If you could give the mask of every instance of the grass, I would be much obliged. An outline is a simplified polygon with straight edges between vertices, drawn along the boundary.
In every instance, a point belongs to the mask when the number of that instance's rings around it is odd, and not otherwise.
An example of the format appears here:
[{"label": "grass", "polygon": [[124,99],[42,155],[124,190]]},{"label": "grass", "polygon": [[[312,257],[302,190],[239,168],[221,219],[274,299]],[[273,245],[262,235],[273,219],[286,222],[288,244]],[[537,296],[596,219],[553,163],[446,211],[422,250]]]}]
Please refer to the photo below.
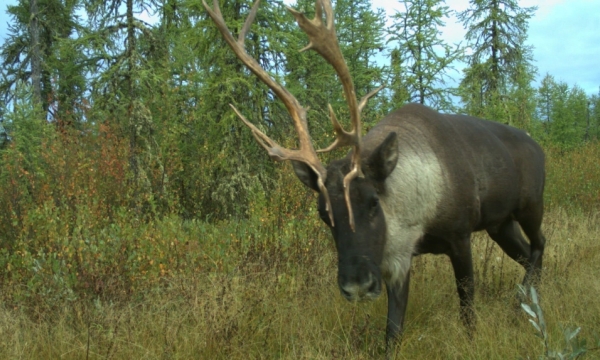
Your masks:
[{"label": "grass", "polygon": [[[43,306],[37,309],[33,302],[21,306],[5,301],[0,309],[0,359],[357,359],[367,359],[383,356],[386,308],[385,294],[375,302],[353,304],[341,299],[336,284],[336,256],[328,234],[319,224],[319,230],[311,230],[294,245],[274,251],[263,251],[259,239],[240,251],[234,240],[221,256],[200,257],[210,265],[196,267],[205,271],[175,272],[139,296],[121,300],[99,299],[103,296],[60,302],[49,311]],[[458,317],[458,299],[449,260],[443,256],[421,256],[414,261],[410,297],[403,341],[397,350],[396,359],[537,359],[543,352],[543,344],[536,336],[524,313],[518,307],[516,285],[525,273],[482,234],[474,234],[473,241],[476,276],[476,309],[478,321],[475,337],[470,341]],[[569,213],[554,208],[545,216],[544,231],[548,240],[542,281],[539,291],[549,333],[549,348],[562,348],[562,326],[581,326],[580,337],[592,340],[600,334],[600,213]],[[301,226],[312,228],[317,222],[312,220],[298,220]],[[593,350],[586,357],[591,359],[600,357],[598,350]],[[202,252],[202,247],[212,245],[199,243],[193,250]],[[223,241],[220,233],[207,241]]]}]

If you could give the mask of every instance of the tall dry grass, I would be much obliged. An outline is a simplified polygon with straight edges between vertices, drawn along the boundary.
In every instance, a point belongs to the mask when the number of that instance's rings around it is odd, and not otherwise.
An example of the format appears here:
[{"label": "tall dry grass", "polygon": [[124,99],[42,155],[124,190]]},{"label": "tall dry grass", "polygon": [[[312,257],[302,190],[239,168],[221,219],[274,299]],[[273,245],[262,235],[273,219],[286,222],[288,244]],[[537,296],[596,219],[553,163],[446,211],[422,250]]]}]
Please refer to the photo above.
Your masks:
[{"label": "tall dry grass", "polygon": [[[272,359],[365,359],[383,356],[386,309],[385,295],[371,303],[350,304],[338,294],[336,275],[336,255],[329,232],[315,214],[313,195],[302,187],[289,168],[280,172],[279,187],[269,199],[259,192],[251,202],[246,220],[217,222],[185,221],[170,212],[153,220],[140,220],[123,205],[128,198],[122,188],[112,186],[112,182],[124,183],[118,162],[108,161],[121,153],[118,142],[106,149],[114,152],[113,156],[88,159],[84,153],[60,148],[57,165],[33,176],[16,160],[3,172],[0,203],[7,212],[0,214],[0,233],[3,246],[0,250],[0,359]],[[414,260],[410,298],[403,342],[397,349],[396,359],[537,359],[544,349],[526,315],[518,308],[516,287],[525,273],[482,233],[473,235],[473,253],[475,258],[477,330],[473,340],[469,339],[458,317],[458,298],[449,261],[445,256],[423,256]],[[570,151],[548,150],[547,214],[542,227],[548,240],[540,292],[553,350],[563,348],[562,327],[580,326],[589,346],[595,348],[600,331],[600,175],[598,143]],[[105,175],[91,182],[88,172],[74,171],[83,167]],[[587,355],[588,359],[600,358],[597,348]],[[29,189],[39,189],[37,198]]]},{"label": "tall dry grass", "polygon": [[[353,304],[344,301],[338,293],[336,282],[336,258],[327,233],[315,231],[313,240],[320,243],[304,253],[303,258],[291,259],[278,264],[272,262],[282,255],[249,256],[235,259],[236,263],[210,272],[179,274],[166,278],[159,287],[139,298],[116,302],[97,300],[68,302],[40,316],[31,316],[32,308],[4,306],[0,311],[0,358],[6,359],[369,359],[384,354],[385,296],[374,302]],[[544,350],[526,316],[517,308],[516,287],[523,275],[523,270],[508,258],[484,234],[476,234],[473,240],[476,275],[476,307],[478,322],[475,337],[470,341],[458,317],[458,301],[449,260],[443,256],[425,256],[417,258],[414,263],[409,304],[404,338],[396,353],[396,359],[537,359]],[[543,226],[548,242],[540,293],[550,333],[550,348],[563,347],[561,326],[574,325],[583,327],[580,336],[592,340],[600,334],[600,214],[569,214],[557,208],[548,212]],[[596,349],[587,356],[591,359],[600,357]],[[300,249],[289,253],[300,255]]]}]

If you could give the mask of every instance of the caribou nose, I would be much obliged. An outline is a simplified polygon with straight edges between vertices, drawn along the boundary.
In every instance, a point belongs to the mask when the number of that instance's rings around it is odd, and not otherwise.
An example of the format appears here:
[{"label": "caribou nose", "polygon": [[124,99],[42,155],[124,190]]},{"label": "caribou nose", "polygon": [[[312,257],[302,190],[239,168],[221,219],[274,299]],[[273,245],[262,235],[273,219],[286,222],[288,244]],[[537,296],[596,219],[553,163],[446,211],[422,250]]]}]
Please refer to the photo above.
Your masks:
[{"label": "caribou nose", "polygon": [[381,285],[379,280],[370,272],[369,275],[364,277],[363,281],[360,282],[356,281],[340,281],[339,285],[341,293],[347,300],[352,301],[371,299],[375,298],[380,294],[381,290]]},{"label": "caribou nose", "polygon": [[351,290],[349,291],[345,288],[341,286],[340,285],[340,290],[342,294],[346,299],[351,300],[352,300],[354,296],[354,292]]}]

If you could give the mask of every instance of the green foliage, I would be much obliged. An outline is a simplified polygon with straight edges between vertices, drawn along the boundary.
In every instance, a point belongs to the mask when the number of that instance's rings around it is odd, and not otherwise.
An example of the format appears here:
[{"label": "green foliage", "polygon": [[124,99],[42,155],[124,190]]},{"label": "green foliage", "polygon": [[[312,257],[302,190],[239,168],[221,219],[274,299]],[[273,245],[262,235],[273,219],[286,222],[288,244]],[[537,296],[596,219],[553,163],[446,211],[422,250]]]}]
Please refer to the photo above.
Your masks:
[{"label": "green foliage", "polygon": [[[39,342],[26,339],[22,344],[78,345],[73,357],[81,359],[81,343],[98,341],[109,345],[105,358],[114,357],[113,345],[139,357],[135,350],[165,342],[159,357],[178,357],[179,344],[192,347],[188,354],[242,357],[366,358],[381,355],[384,315],[376,303],[366,310],[367,317],[354,316],[361,311],[335,299],[335,256],[328,231],[315,214],[315,195],[297,180],[289,164],[273,163],[228,106],[232,102],[255,124],[284,147],[296,148],[296,137],[288,113],[280,101],[237,60],[205,13],[200,1],[72,1],[38,0],[40,25],[42,102],[38,107],[31,72],[30,9],[26,1],[11,9],[11,35],[2,48],[0,171],[0,329],[21,329],[4,319],[18,313],[50,335],[61,320],[75,333],[68,341]],[[467,72],[462,88],[467,112],[522,127],[543,143],[548,155],[546,201],[548,210],[584,214],[566,228],[588,221],[595,224],[600,202],[599,96],[587,97],[582,90],[546,78],[538,92],[537,116],[533,116],[535,95],[530,83],[533,76],[525,47],[520,64],[516,52],[524,39],[521,33],[529,10],[525,9],[513,30],[512,43],[498,48],[506,85],[501,91],[486,93],[493,78],[485,67],[491,64],[483,44],[478,59]],[[281,2],[263,2],[246,40],[246,48],[273,77],[291,91],[309,111],[309,126],[317,148],[329,145],[333,137],[326,104],[331,103],[342,122],[346,121],[346,102],[333,68],[314,52],[298,52],[308,41]],[[406,12],[396,17],[395,39],[390,78],[391,90],[371,100],[363,115],[365,131],[390,109],[417,94],[432,106],[444,107],[443,71],[458,53],[438,42],[436,28],[450,9],[438,2],[413,0]],[[386,53],[383,12],[372,10],[369,1],[335,1],[339,42],[352,73],[359,98],[382,83],[387,74],[377,57]],[[471,344],[451,327],[455,342],[439,343],[449,332],[436,321],[426,332],[418,330],[427,316],[415,316],[402,351],[421,346],[448,358],[494,358],[496,347],[480,346],[486,353],[466,357],[454,343]],[[577,245],[548,258],[553,269],[581,258],[585,274],[592,276],[597,247]],[[252,1],[225,1],[222,12],[232,32],[239,33]],[[442,315],[455,310],[446,299],[455,288],[451,278],[443,291],[408,310],[413,313],[446,305]],[[119,326],[160,333],[141,345],[117,334]],[[583,348],[572,330],[566,332],[567,354]],[[314,1],[301,0],[295,6],[313,17]],[[96,319],[125,309],[131,312],[108,323]],[[138,321],[139,310],[160,319],[150,325]],[[289,322],[291,313],[301,326],[306,317],[314,319],[309,331]],[[144,23],[140,14],[145,10],[158,17],[155,24]],[[438,262],[429,273],[448,277],[451,269],[440,270]],[[514,358],[521,354],[511,338],[507,346]],[[541,309],[530,305],[540,331]],[[420,287],[419,299],[428,299],[430,288]],[[333,311],[324,317],[322,304],[331,302]],[[69,357],[71,352],[58,352],[42,358]],[[0,342],[0,349],[17,349],[18,345]],[[427,285],[431,279],[417,274],[415,280]],[[184,333],[194,337],[170,341]],[[172,319],[178,321],[173,329],[165,325]],[[552,335],[553,328],[545,323],[543,330]],[[277,337],[270,332],[279,321]],[[562,218],[544,226],[565,223]],[[172,302],[160,302],[166,295]]]},{"label": "green foliage", "polygon": [[[127,205],[128,198],[121,199],[121,204],[110,204],[110,209],[98,203],[98,188],[88,188],[86,192],[63,194],[62,201],[57,201],[51,196],[28,207],[10,238],[2,238],[0,282],[3,288],[12,290],[2,292],[2,302],[16,306],[36,308],[41,315],[54,311],[71,302],[96,299],[107,301],[129,301],[157,288],[169,279],[196,274],[230,272],[245,266],[251,267],[259,263],[266,269],[289,266],[321,252],[328,243],[314,211],[301,197],[306,191],[298,181],[292,186],[287,185],[294,175],[288,174],[277,189],[282,196],[266,198],[261,192],[255,192],[248,220],[209,223],[195,220],[183,220],[175,214],[150,222],[139,221]],[[46,184],[47,190],[56,193],[61,190]],[[285,224],[279,214],[286,214]],[[79,168],[88,169],[80,163]]]},{"label": "green foliage", "polygon": [[592,139],[595,133],[594,130],[595,115],[591,106],[595,101],[593,97],[589,98],[581,88],[576,85],[572,87],[563,82],[556,82],[552,76],[547,74],[544,78],[538,91],[538,117],[544,128],[546,137],[554,144],[556,144],[566,149],[576,147],[584,142]]},{"label": "green foliage", "polygon": [[[336,31],[342,52],[350,70],[358,98],[364,96],[383,83],[383,69],[375,60],[376,56],[382,53],[384,46],[384,39],[385,21],[383,9],[373,10],[369,0],[336,0],[335,7]],[[373,119],[374,112],[378,109],[380,100],[376,98],[370,99],[370,106],[363,111],[362,117],[368,121]],[[344,102],[340,107],[345,110],[347,107]],[[339,100],[343,100],[340,96]]]},{"label": "green foliage", "polygon": [[600,140],[600,93],[590,96],[588,104],[588,115],[586,127],[585,140],[588,141],[596,141]]},{"label": "green foliage", "polygon": [[6,130],[2,124],[2,122],[0,122],[0,150],[4,148],[4,146],[7,146],[9,141],[8,132],[7,134]]},{"label": "green foliage", "polygon": [[[253,200],[252,217],[246,220],[211,223],[197,220],[182,221],[176,214],[147,223],[134,221],[132,214],[125,206],[115,214],[110,223],[96,227],[97,216],[82,208],[76,214],[78,221],[72,236],[66,236],[62,211],[51,204],[40,208],[32,218],[39,227],[38,238],[30,246],[22,240],[23,251],[9,256],[6,249],[0,250],[0,282],[1,286],[0,327],[4,332],[0,345],[0,358],[15,358],[24,353],[34,358],[84,359],[87,352],[114,358],[159,357],[166,354],[174,358],[213,358],[241,359],[267,357],[302,358],[327,358],[331,353],[346,359],[380,358],[384,355],[385,296],[374,302],[350,304],[338,294],[336,276],[336,254],[327,228],[322,225],[314,209],[314,199],[288,171],[278,182],[279,198],[269,199],[257,195]],[[520,281],[524,270],[511,260],[498,262],[503,253],[496,247],[492,252],[492,265],[485,280],[487,289],[477,286],[477,336],[470,338],[458,316],[458,304],[451,264],[440,257],[424,256],[415,259],[406,330],[396,357],[447,359],[536,359],[544,348],[531,333],[531,323],[515,320],[513,287],[505,284]],[[574,323],[582,327],[581,335],[591,339],[597,327],[600,310],[596,295],[598,216],[571,216],[551,207],[544,220],[549,239],[574,239],[548,242],[542,286],[545,299],[544,312],[550,348],[563,349],[563,332],[555,322]],[[473,242],[475,254],[483,254],[489,239],[478,233]],[[474,255],[475,270],[479,271],[486,260]],[[588,357],[596,355],[589,342]]]},{"label": "green foliage", "polygon": [[[285,85],[299,100],[302,105],[310,107],[309,118],[311,122],[311,134],[316,143],[328,146],[330,142],[331,127],[329,119],[327,105],[331,104],[342,123],[349,118],[346,101],[343,94],[342,87],[332,67],[314,51],[297,52],[307,45],[307,37],[293,20],[284,31],[290,33],[282,43],[287,46],[282,50],[287,61],[285,67]],[[385,21],[383,10],[373,10],[369,1],[335,1],[334,6],[336,32],[342,53],[352,75],[357,97],[362,97],[383,83],[384,69],[374,60],[383,50],[384,25]],[[369,105],[363,110],[362,116],[363,122],[367,127],[373,125],[379,118],[385,100],[380,97],[375,97],[369,101]],[[309,18],[314,17],[314,0],[297,1],[293,7],[305,12]]]},{"label": "green foliage", "polygon": [[463,50],[459,45],[453,46],[446,43],[440,38],[441,34],[440,27],[444,26],[443,19],[448,17],[451,12],[448,7],[443,5],[441,0],[413,0],[411,1],[402,1],[405,7],[405,11],[396,13],[393,17],[394,22],[388,31],[390,35],[388,42],[394,42],[395,46],[391,53],[392,62],[391,69],[394,84],[392,90],[397,101],[394,105],[400,106],[407,102],[416,102],[428,105],[440,110],[449,110],[453,108],[451,97],[454,93],[453,89],[446,87],[445,83],[448,78],[447,70],[452,70],[452,64],[462,56]]},{"label": "green foliage", "polygon": [[6,113],[5,126],[11,138],[11,142],[0,151],[0,187],[4,196],[0,203],[3,210],[0,215],[4,219],[0,225],[2,239],[0,239],[0,244],[6,246],[11,244],[5,241],[10,241],[11,237],[15,235],[14,229],[22,224],[23,218],[29,206],[37,201],[38,197],[43,195],[44,189],[39,186],[35,186],[35,182],[47,180],[47,163],[43,155],[43,146],[46,139],[52,139],[55,134],[43,120],[43,111],[38,107],[34,106],[31,100],[33,95],[31,87],[19,82],[14,89],[14,99],[12,111]]},{"label": "green foliage", "polygon": [[536,7],[520,8],[516,0],[470,0],[470,8],[459,14],[459,19],[468,30],[465,37],[473,51],[467,58],[472,71],[476,72],[471,75],[481,80],[480,86],[483,93],[490,93],[501,92],[516,83],[522,72],[521,67],[531,67],[531,48],[524,44],[527,37],[528,20],[532,17]]},{"label": "green foliage", "polygon": [[561,147],[549,145],[545,147],[547,159],[547,172],[545,194],[545,203],[551,207],[561,207],[570,210],[582,210],[586,212],[592,212],[600,209],[600,165],[597,160],[600,156],[600,144],[596,141],[567,151]]},{"label": "green foliage", "polygon": [[[233,102],[249,119],[282,145],[292,148],[296,146],[295,134],[285,107],[233,56],[198,1],[185,2],[119,1],[78,3],[40,0],[41,37],[44,41],[43,74],[48,109],[32,106],[34,93],[24,60],[29,53],[29,9],[23,2],[9,10],[13,16],[11,36],[3,46],[4,73],[2,114],[6,137],[0,155],[0,205],[4,210],[0,215],[0,242],[12,255],[20,247],[33,254],[30,245],[54,250],[36,235],[36,223],[45,217],[56,218],[56,228],[46,229],[47,239],[74,237],[77,221],[88,224],[90,231],[103,231],[119,217],[134,224],[178,216],[189,221],[201,219],[215,224],[225,220],[253,220],[257,202],[267,204],[286,196],[279,194],[281,165],[273,163],[228,106]],[[511,85],[476,102],[467,102],[467,112],[525,128],[547,145],[549,161],[546,198],[549,205],[593,211],[598,205],[597,142],[599,115],[598,96],[587,99],[582,90],[546,79],[539,91],[538,117],[532,121],[531,69],[524,49],[522,62],[510,65],[525,33],[527,16],[532,9],[519,9],[508,3],[510,10],[521,15],[501,29],[521,34],[500,49]],[[317,148],[329,145],[332,139],[326,104],[331,103],[342,122],[346,121],[346,103],[332,67],[314,52],[298,52],[308,41],[282,3],[263,3],[245,41],[248,51],[278,81],[288,88],[309,111],[309,125]],[[367,131],[392,106],[402,103],[415,94],[431,94],[430,101],[442,107],[442,96],[434,100],[450,60],[460,54],[438,41],[438,28],[450,9],[435,1],[409,2],[405,12],[397,15],[392,37],[398,47],[392,51],[392,90],[375,98],[365,110],[363,125]],[[335,8],[340,46],[351,70],[359,98],[380,84],[386,72],[374,59],[384,51],[384,15],[367,1],[336,1]],[[489,79],[477,77],[491,44],[476,43],[480,62],[466,72],[475,76],[461,88],[474,100]],[[232,32],[239,32],[252,1],[234,1],[223,5],[224,16]],[[471,11],[463,14],[465,21],[472,25],[480,18],[486,26],[503,19],[487,4],[474,2]],[[137,14],[144,10],[157,10],[158,21],[156,25],[145,24]],[[295,6],[313,17],[314,1],[301,0]],[[58,261],[46,252],[36,261],[49,264]],[[82,9],[87,15],[87,24],[73,14]],[[287,175],[288,183],[298,183],[293,175]],[[473,35],[484,28],[473,26]],[[129,208],[134,214],[125,216]]]},{"label": "green foliage", "polygon": [[[55,118],[73,111],[70,101],[75,97],[82,95],[82,89],[76,87],[82,84],[81,71],[77,63],[82,57],[72,50],[67,57],[65,45],[78,29],[75,12],[79,9],[79,1],[37,0],[35,1],[20,1],[16,6],[8,6],[8,12],[13,20],[9,25],[9,36],[7,40],[2,46],[0,55],[4,76],[0,82],[0,96],[6,105],[13,100],[12,94],[19,82],[29,82],[34,88],[34,101],[39,101],[48,118]],[[62,102],[58,104],[60,110],[52,109],[53,103],[57,95]],[[37,9],[36,13],[30,12]]]},{"label": "green foliage", "polygon": [[566,347],[561,351],[550,350],[548,339],[549,335],[537,292],[533,286],[528,289],[519,284],[519,291],[521,296],[529,301],[531,304],[521,303],[521,307],[527,314],[530,318],[529,321],[536,330],[536,336],[540,338],[544,346],[544,355],[539,357],[540,360],[547,359],[557,359],[561,360],[572,359],[576,359],[587,353],[587,343],[585,339],[576,338],[582,329],[580,327],[574,328],[563,328],[563,333]]},{"label": "green foliage", "polygon": [[[182,163],[184,171],[193,177],[183,176],[192,181],[180,196],[181,201],[192,205],[185,208],[187,214],[216,219],[245,217],[249,205],[248,201],[251,191],[258,189],[267,189],[271,184],[270,176],[273,165],[247,129],[230,109],[229,104],[233,104],[261,129],[272,128],[268,135],[279,140],[282,134],[288,134],[290,129],[285,127],[289,122],[284,109],[265,86],[247,71],[224,41],[212,22],[201,8],[203,20],[187,32],[196,49],[186,61],[196,66],[201,77],[197,77],[198,83],[192,85],[199,102],[191,104],[189,123],[181,149],[190,160]],[[247,37],[245,44],[248,51],[266,70],[276,75],[280,70],[280,48],[272,48],[269,44],[281,44],[282,33],[279,29],[283,7],[266,3],[261,6],[258,18]],[[230,29],[240,31],[250,9],[250,2],[239,1],[226,4],[221,9]],[[183,198],[190,195],[199,200],[194,204]],[[273,18],[264,15],[270,13],[278,14]],[[189,99],[181,99],[189,105]],[[294,19],[289,16],[287,22]]]},{"label": "green foliage", "polygon": [[528,21],[533,15],[536,8],[521,8],[515,0],[496,0],[492,1],[472,0],[468,9],[458,15],[459,19],[468,30],[465,37],[472,52],[467,58],[468,67],[464,71],[464,76],[459,87],[459,91],[466,113],[514,125],[530,131],[534,108],[532,101],[531,83],[536,71],[532,63],[532,48],[526,45]]},{"label": "green foliage", "polygon": [[[97,136],[100,127],[119,139],[119,155],[127,158],[124,185],[131,193],[129,204],[141,218],[161,216],[175,212],[187,219],[213,219],[246,218],[255,192],[272,192],[278,166],[271,161],[227,105],[234,104],[256,125],[281,144],[293,148],[297,146],[289,115],[280,101],[235,58],[208,17],[200,1],[75,1],[35,0],[39,10],[34,17],[26,1],[8,9],[11,15],[10,36],[2,46],[3,73],[0,89],[6,138],[16,139],[11,117],[24,118],[15,105],[18,84],[27,83],[37,92],[31,73],[33,19],[39,20],[42,110],[38,115],[56,126],[63,141],[77,141],[84,136],[86,145],[100,143],[86,136]],[[580,89],[552,88],[552,118],[533,115],[535,95],[530,83],[534,73],[524,41],[527,19],[533,9],[521,9],[511,2],[474,2],[462,19],[469,24],[474,57],[461,88],[465,112],[517,126],[530,132],[532,136],[568,149],[598,138],[598,96],[587,99],[589,106],[584,109],[585,97]],[[451,61],[461,56],[461,50],[439,42],[439,27],[451,9],[436,1],[408,1],[406,11],[396,15],[391,31],[391,42],[386,43],[385,14],[380,10],[373,10],[370,1],[335,1],[336,27],[342,51],[352,73],[358,98],[383,83],[389,88],[370,101],[362,116],[365,133],[384,115],[410,99],[447,110],[452,107],[444,80]],[[309,125],[316,147],[325,147],[333,141],[327,106],[330,102],[343,124],[348,118],[343,92],[332,67],[313,51],[299,52],[308,40],[281,2],[263,2],[245,42],[248,50],[273,77],[291,91],[308,110]],[[223,15],[230,29],[238,34],[253,2],[241,0],[223,3]],[[493,58],[495,48],[506,87],[495,93],[486,93],[490,76],[487,58]],[[477,43],[474,36],[495,24],[501,29],[496,43]],[[294,6],[314,16],[314,0],[300,0]],[[392,55],[388,67],[382,65],[382,53]],[[154,22],[144,23],[142,13],[154,14]],[[18,140],[17,149],[29,147],[24,140]]]}]

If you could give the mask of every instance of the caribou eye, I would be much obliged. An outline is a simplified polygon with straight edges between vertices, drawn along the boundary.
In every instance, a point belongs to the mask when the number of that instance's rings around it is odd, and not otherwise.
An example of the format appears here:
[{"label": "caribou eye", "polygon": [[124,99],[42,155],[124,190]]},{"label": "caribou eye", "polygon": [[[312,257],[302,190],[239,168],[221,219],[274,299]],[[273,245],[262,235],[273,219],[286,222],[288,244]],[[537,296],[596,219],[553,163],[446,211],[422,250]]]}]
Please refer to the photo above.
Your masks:
[{"label": "caribou eye", "polygon": [[379,199],[378,197],[374,197],[371,201],[371,202],[370,212],[371,216],[377,215],[376,214],[379,208]]},{"label": "caribou eye", "polygon": [[371,207],[373,208],[378,206],[379,204],[379,198],[377,197],[373,197],[371,201],[372,206]]}]

